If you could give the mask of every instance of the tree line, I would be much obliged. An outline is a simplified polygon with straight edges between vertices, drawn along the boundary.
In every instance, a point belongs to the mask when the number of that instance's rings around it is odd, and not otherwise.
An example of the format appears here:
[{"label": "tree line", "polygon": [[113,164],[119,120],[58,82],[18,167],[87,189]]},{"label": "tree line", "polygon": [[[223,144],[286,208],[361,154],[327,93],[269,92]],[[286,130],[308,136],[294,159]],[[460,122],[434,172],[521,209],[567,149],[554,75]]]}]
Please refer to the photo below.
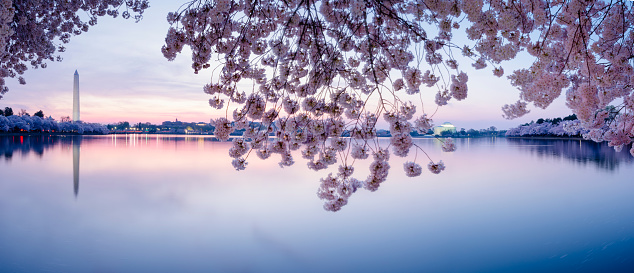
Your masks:
[{"label": "tree line", "polygon": [[589,130],[587,130],[582,128],[580,121],[575,114],[574,114],[561,118],[545,119],[541,118],[536,121],[532,121],[518,126],[518,127],[510,129],[506,132],[506,136],[517,137],[523,136],[556,137],[580,137]]},{"label": "tree line", "polygon": [[97,123],[88,123],[80,121],[72,122],[69,117],[62,117],[61,121],[57,121],[51,117],[45,117],[43,111],[40,110],[31,116],[25,109],[21,109],[16,116],[11,107],[5,107],[4,110],[0,110],[0,133],[63,133],[86,134],[108,134],[108,129],[104,126]]}]

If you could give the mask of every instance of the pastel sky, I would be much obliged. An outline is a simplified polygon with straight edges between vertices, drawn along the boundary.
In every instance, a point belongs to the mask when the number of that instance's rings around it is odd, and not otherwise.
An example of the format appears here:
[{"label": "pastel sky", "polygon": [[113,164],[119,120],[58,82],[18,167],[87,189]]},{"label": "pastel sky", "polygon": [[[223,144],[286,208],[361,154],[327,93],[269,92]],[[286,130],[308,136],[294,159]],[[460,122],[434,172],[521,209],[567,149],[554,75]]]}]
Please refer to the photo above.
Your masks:
[{"label": "pastel sky", "polygon": [[[208,106],[209,95],[203,93],[202,86],[211,80],[211,71],[205,70],[196,75],[191,68],[190,55],[187,49],[172,62],[166,61],[160,50],[169,26],[165,19],[168,12],[176,10],[183,3],[176,1],[151,1],[142,21],[138,23],[120,18],[100,18],[98,23],[86,33],[73,37],[62,55],[64,61],[49,63],[46,69],[29,70],[25,73],[26,85],[19,85],[15,79],[7,79],[10,90],[0,102],[0,108],[12,107],[15,112],[25,108],[30,115],[40,110],[58,120],[63,116],[72,116],[73,75],[76,69],[80,74],[81,118],[85,122],[114,123],[121,121],[160,123],[167,120],[206,121],[224,114],[224,110],[215,110]],[[477,72],[465,61],[461,66],[469,75],[469,91],[467,99],[462,101],[451,100],[449,105],[439,108],[434,118],[436,124],[448,121],[458,128],[477,129],[495,126],[503,130],[540,118],[562,117],[572,113],[565,106],[565,97],[560,97],[546,110],[531,108],[531,113],[521,118],[509,121],[503,118],[501,108],[504,104],[516,102],[520,93],[510,85],[506,77],[498,78],[492,75],[490,66]],[[437,89],[422,89],[427,113],[434,110],[433,98]],[[507,74],[517,66],[526,65],[531,60],[518,60],[503,66]]]}]

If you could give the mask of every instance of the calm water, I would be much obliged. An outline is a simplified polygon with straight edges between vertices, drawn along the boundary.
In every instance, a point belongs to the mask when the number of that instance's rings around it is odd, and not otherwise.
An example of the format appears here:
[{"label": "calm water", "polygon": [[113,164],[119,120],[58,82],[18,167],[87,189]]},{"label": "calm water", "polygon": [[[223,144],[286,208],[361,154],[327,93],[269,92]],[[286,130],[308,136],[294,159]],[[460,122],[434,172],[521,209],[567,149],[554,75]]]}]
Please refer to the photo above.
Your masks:
[{"label": "calm water", "polygon": [[[402,172],[402,159],[393,160],[389,179],[375,193],[362,190],[351,197],[347,206],[337,213],[324,211],[316,193],[320,179],[329,171],[316,172],[308,170],[299,155],[294,166],[280,170],[275,155],[267,161],[251,160],[245,171],[234,172],[227,154],[228,144],[201,137],[135,136],[64,137],[0,137],[0,272],[607,272],[634,272],[634,160],[625,149],[620,154],[603,145],[579,141],[556,140],[476,139],[456,140],[459,149],[452,154],[442,153],[436,140],[417,140],[434,159],[442,159],[448,168],[438,176],[425,171],[420,178],[408,178]],[[364,164],[356,167],[358,176],[365,177]]]}]

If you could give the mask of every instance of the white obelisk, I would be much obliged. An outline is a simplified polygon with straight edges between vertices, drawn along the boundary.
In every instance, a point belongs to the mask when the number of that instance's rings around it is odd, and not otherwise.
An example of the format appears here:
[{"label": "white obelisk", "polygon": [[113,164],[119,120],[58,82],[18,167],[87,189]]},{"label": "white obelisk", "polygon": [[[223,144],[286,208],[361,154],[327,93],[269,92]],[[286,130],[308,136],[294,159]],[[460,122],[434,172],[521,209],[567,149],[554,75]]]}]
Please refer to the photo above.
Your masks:
[{"label": "white obelisk", "polygon": [[75,122],[80,120],[80,113],[79,92],[79,75],[77,71],[77,69],[74,74],[74,78],[73,97],[73,121]]}]

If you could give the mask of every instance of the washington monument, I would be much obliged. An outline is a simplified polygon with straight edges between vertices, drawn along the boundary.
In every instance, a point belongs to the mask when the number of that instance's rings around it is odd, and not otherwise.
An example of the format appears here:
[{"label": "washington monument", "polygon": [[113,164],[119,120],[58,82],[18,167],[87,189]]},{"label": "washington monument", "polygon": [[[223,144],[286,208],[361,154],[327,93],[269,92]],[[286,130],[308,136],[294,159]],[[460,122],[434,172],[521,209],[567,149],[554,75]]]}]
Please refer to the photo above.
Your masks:
[{"label": "washington monument", "polygon": [[74,74],[73,98],[73,121],[76,121],[75,122],[80,120],[80,113],[79,92],[79,75],[77,71],[77,69]]}]

